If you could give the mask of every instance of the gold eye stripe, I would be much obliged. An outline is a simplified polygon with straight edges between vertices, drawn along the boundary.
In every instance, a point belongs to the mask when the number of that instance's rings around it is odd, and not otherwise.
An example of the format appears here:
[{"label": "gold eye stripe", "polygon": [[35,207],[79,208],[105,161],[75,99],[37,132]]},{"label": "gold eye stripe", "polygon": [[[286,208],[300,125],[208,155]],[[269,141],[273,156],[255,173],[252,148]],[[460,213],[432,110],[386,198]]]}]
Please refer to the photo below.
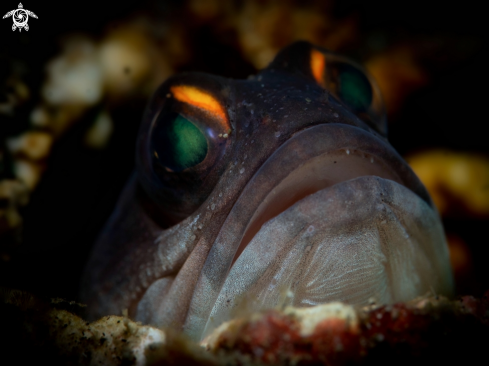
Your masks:
[{"label": "gold eye stripe", "polygon": [[325,64],[326,62],[324,54],[315,49],[311,49],[310,61],[310,65],[312,73],[317,83],[324,87],[325,82],[323,77],[325,68]]},{"label": "gold eye stripe", "polygon": [[228,125],[226,115],[220,103],[211,95],[193,86],[180,85],[171,87],[171,91],[175,99],[177,100],[205,110],[213,115],[219,119],[226,131],[228,129]]}]

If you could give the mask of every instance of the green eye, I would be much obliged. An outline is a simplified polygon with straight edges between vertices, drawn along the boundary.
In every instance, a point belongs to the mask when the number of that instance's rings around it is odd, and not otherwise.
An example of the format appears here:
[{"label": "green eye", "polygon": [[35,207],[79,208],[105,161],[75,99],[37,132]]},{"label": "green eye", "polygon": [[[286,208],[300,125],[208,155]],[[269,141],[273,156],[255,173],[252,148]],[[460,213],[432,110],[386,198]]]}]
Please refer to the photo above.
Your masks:
[{"label": "green eye", "polygon": [[206,138],[199,128],[193,122],[179,114],[170,120],[165,118],[165,121],[156,125],[152,138],[152,142],[155,155],[165,167],[175,172],[178,172],[196,165],[203,161],[207,154],[208,147]]},{"label": "green eye", "polygon": [[338,68],[338,82],[339,86],[338,97],[355,112],[365,112],[372,103],[373,93],[372,88],[368,79],[360,70],[348,64],[341,64]]}]

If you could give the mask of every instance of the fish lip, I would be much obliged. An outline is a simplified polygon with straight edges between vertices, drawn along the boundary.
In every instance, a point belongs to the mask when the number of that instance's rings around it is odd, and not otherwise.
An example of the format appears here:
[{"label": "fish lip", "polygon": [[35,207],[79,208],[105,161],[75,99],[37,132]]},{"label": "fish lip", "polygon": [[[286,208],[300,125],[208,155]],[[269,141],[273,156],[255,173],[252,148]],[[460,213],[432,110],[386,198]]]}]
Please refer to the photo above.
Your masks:
[{"label": "fish lip", "polygon": [[[384,164],[385,169],[390,170],[393,174],[398,176],[400,183],[408,188],[415,193],[431,207],[435,207],[426,189],[414,172],[407,163],[390,144],[388,140],[382,136],[377,135],[358,127],[337,123],[327,123],[306,128],[297,132],[293,135],[269,157],[265,161],[246,185],[241,196],[256,176],[261,174],[264,166],[270,163],[283,150],[297,139],[301,139],[303,135],[310,134],[314,134],[323,130],[333,130],[342,131],[341,136],[331,136],[332,139],[339,137],[341,141],[336,143],[334,147],[320,149],[319,153],[313,156],[307,157],[304,162],[313,158],[338,151],[344,152],[348,155],[353,156],[357,153],[362,153],[367,157],[371,157]],[[344,136],[353,133],[359,135],[349,139]],[[289,170],[289,173],[301,167],[298,167]]]}]

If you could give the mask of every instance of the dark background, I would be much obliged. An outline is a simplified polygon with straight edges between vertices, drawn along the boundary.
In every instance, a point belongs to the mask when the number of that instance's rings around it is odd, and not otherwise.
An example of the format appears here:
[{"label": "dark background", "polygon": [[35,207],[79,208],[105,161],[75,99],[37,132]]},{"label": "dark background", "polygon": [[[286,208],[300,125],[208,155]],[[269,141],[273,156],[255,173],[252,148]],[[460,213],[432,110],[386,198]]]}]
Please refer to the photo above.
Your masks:
[{"label": "dark background", "polygon": [[[361,60],[370,35],[379,33],[384,43],[393,44],[412,39],[434,40],[441,50],[428,60],[426,67],[431,73],[431,83],[410,95],[394,118],[389,121],[389,137],[393,146],[402,154],[430,147],[441,147],[459,151],[478,152],[489,155],[486,108],[487,88],[488,43],[485,37],[487,20],[480,1],[466,1],[457,3],[421,1],[398,2],[390,1],[359,1],[336,1],[331,9],[335,18],[342,18],[356,13],[364,39],[345,52]],[[10,260],[0,265],[0,285],[27,290],[39,295],[77,299],[79,278],[91,246],[103,224],[111,212],[122,187],[133,168],[134,141],[145,100],[133,100],[114,111],[113,117],[117,127],[107,149],[99,151],[86,149],[78,137],[90,119],[90,114],[76,125],[55,145],[48,162],[48,168],[28,205],[22,212],[24,219],[23,241]],[[60,1],[40,2],[23,2],[24,8],[33,11],[40,19],[29,19],[30,31],[12,32],[12,19],[3,19],[0,23],[0,77],[2,81],[13,72],[19,72],[33,93],[28,103],[14,119],[0,121],[0,137],[15,135],[28,128],[27,115],[40,98],[37,94],[43,80],[45,63],[59,52],[59,42],[65,34],[82,33],[101,38],[113,20],[124,20],[139,12],[163,24],[170,18],[194,27],[195,36],[189,45],[193,51],[193,58],[179,69],[203,71],[238,78],[246,77],[255,70],[251,64],[243,60],[239,47],[233,40],[192,23],[183,5],[176,1],[132,1],[112,3],[95,1],[69,2]],[[464,217],[449,217],[444,220],[445,226],[469,244],[474,260],[474,277],[459,289],[479,296],[489,286],[487,220]],[[3,1],[0,11],[5,13],[18,7],[16,2]]]}]

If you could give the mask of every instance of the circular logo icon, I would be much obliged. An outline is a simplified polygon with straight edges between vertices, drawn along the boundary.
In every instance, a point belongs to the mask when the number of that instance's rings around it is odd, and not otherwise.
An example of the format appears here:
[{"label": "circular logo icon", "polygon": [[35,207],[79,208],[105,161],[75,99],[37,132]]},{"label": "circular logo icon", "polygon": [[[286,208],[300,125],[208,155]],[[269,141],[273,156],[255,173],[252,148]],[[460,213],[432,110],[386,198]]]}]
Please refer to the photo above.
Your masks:
[{"label": "circular logo icon", "polygon": [[12,18],[15,25],[20,28],[24,27],[27,24],[28,20],[28,15],[25,9],[16,9],[13,14]]}]

